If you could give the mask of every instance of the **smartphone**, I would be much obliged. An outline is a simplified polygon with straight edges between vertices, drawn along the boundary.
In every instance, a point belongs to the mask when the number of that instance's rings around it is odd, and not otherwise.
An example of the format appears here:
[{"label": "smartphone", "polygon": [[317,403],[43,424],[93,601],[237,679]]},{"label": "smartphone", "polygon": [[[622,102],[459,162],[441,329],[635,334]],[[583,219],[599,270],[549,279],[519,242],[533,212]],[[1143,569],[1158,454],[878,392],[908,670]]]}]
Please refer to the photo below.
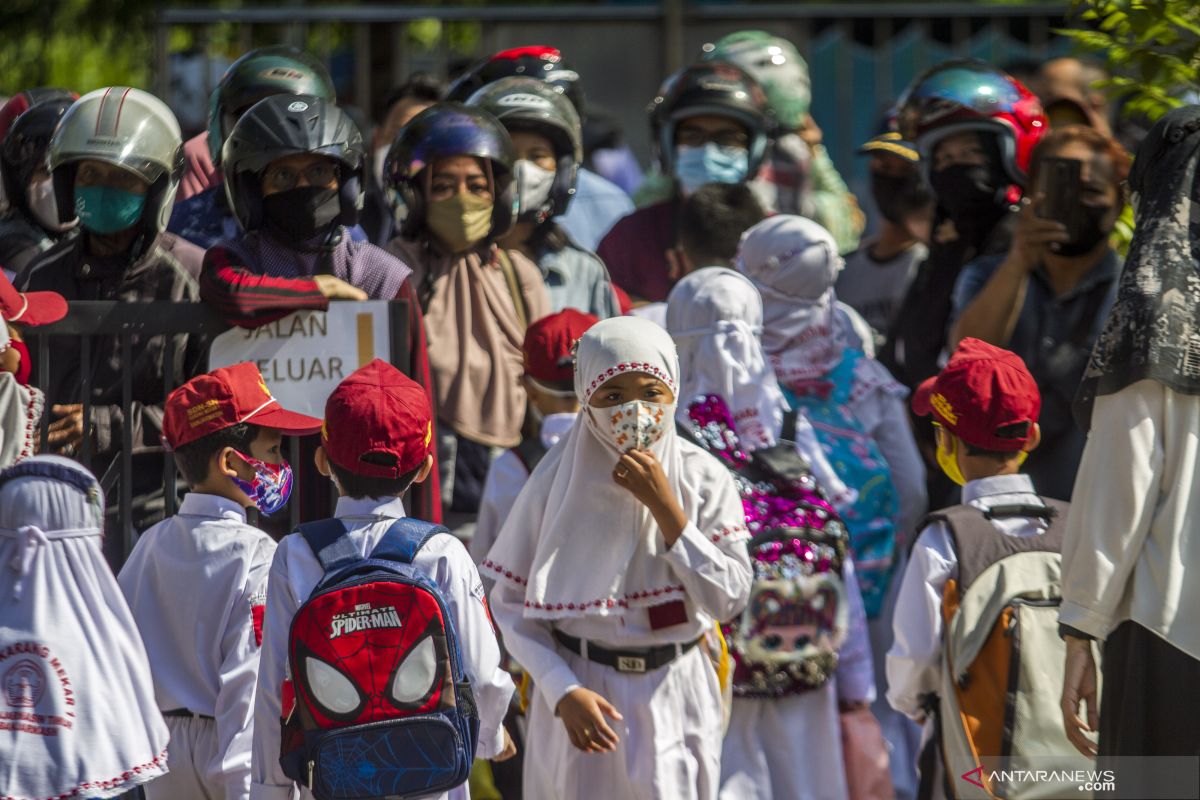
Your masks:
[{"label": "smartphone", "polygon": [[1042,160],[1039,170],[1039,182],[1038,191],[1042,196],[1037,205],[1036,212],[1039,217],[1058,221],[1065,225],[1072,242],[1080,236],[1083,223],[1082,209],[1081,160],[1056,157],[1047,157]]}]

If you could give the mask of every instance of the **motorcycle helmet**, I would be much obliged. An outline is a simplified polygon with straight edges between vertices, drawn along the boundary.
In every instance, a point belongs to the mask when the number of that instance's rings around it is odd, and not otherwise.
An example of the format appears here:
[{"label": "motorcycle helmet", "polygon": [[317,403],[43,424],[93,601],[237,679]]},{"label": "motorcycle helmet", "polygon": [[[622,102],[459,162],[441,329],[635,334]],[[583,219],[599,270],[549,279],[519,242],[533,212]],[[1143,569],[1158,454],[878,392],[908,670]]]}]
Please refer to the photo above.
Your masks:
[{"label": "motorcycle helmet", "polygon": [[384,182],[398,195],[408,212],[401,224],[401,234],[409,238],[425,228],[425,194],[429,175],[427,171],[438,159],[456,156],[471,156],[485,160],[490,172],[494,199],[490,239],[500,238],[511,229],[516,217],[516,199],[513,185],[515,156],[511,140],[504,126],[493,116],[481,108],[453,102],[442,102],[430,107],[416,116],[399,132],[388,153],[384,168]]},{"label": "motorcycle helmet", "polygon": [[584,96],[579,74],[564,61],[561,53],[557,48],[541,45],[535,45],[508,49],[497,53],[478,62],[450,86],[444,99],[464,103],[483,86],[505,77],[522,76],[538,79],[550,85],[567,97],[580,117],[584,116]]},{"label": "motorcycle helmet", "polygon": [[222,146],[240,116],[262,99],[274,95],[307,95],[319,97],[331,103],[336,103],[336,93],[331,77],[322,62],[306,52],[290,46],[271,46],[250,51],[239,58],[225,72],[211,96],[208,120],[208,146],[214,165],[220,164]]},{"label": "motorcycle helmet", "polygon": [[134,258],[140,255],[166,227],[184,166],[181,132],[175,116],[165,103],[148,92],[129,87],[110,87],[96,90],[83,96],[66,110],[54,131],[47,149],[47,166],[52,176],[60,222],[75,218],[74,188],[78,163],[83,160],[101,161],[133,172],[149,184],[141,216],[142,238],[132,246]]},{"label": "motorcycle helmet", "polygon": [[935,145],[946,137],[966,131],[976,131],[992,134],[998,146],[1003,169],[1015,185],[1026,186],[1028,168],[1033,149],[1049,128],[1039,100],[1020,82],[998,69],[982,61],[970,59],[957,59],[940,64],[926,71],[913,82],[898,102],[898,124],[903,138],[916,144],[927,170]]},{"label": "motorcycle helmet", "polygon": [[748,72],[764,90],[774,115],[783,128],[797,130],[807,119],[811,102],[811,83],[808,65],[790,41],[760,30],[747,30],[733,33],[703,46],[702,61],[723,61],[735,64]]},{"label": "motorcycle helmet", "polygon": [[469,98],[468,105],[482,108],[500,121],[509,132],[527,130],[546,136],[553,143],[556,159],[556,174],[547,203],[538,209],[522,210],[522,215],[539,223],[565,212],[575,191],[577,171],[583,157],[581,124],[575,109],[565,96],[543,81],[525,77],[510,77],[488,84]]},{"label": "motorcycle helmet", "polygon": [[37,100],[12,121],[0,147],[0,180],[3,184],[2,191],[11,204],[25,213],[29,213],[27,190],[36,169],[45,166],[48,145],[55,128],[67,109],[74,103],[76,96],[64,90],[33,90],[50,93]]},{"label": "motorcycle helmet", "polygon": [[757,173],[774,130],[774,122],[765,93],[756,81],[741,67],[728,62],[708,61],[687,67],[669,78],[648,109],[658,159],[664,175],[674,175],[675,132],[679,122],[690,117],[709,115],[732,118],[745,126],[750,136],[748,173],[751,177]]},{"label": "motorcycle helmet", "polygon": [[360,131],[347,114],[330,101],[318,96],[277,94],[259,101],[238,119],[221,149],[227,201],[243,229],[249,231],[258,229],[263,221],[261,173],[271,162],[289,155],[308,153],[327,156],[340,165],[339,186],[340,214],[336,221],[338,225],[354,226],[363,202],[363,180],[364,146]]}]

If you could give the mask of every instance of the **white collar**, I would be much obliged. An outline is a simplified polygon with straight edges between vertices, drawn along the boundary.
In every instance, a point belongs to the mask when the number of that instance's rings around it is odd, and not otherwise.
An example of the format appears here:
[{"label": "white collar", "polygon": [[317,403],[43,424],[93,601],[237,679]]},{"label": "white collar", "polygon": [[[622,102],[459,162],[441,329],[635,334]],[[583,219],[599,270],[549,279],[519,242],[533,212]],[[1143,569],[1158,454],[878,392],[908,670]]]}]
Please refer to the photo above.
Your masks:
[{"label": "white collar", "polygon": [[406,517],[402,498],[393,496],[376,498],[352,498],[345,496],[340,496],[337,501],[334,516],[338,518],[353,517],[384,517],[398,519]]},{"label": "white collar", "polygon": [[571,428],[575,423],[578,414],[577,413],[553,413],[543,418],[540,430],[540,439],[543,445],[548,448],[553,447]]},{"label": "white collar", "polygon": [[246,509],[233,501],[217,495],[195,492],[189,492],[184,498],[178,510],[178,515],[207,517],[214,518],[235,520],[245,523],[247,519]]},{"label": "white collar", "polygon": [[969,481],[962,488],[962,503],[970,503],[985,497],[999,495],[1024,494],[1037,495],[1032,481],[1027,474],[1014,474],[988,477]]}]

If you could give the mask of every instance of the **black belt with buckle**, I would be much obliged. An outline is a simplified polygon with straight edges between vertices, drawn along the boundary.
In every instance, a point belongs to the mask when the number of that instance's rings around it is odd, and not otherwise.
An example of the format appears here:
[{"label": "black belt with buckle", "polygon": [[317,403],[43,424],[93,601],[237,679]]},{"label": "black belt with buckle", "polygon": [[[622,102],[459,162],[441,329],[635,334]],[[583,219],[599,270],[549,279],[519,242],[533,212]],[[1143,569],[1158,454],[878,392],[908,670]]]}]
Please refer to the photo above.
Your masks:
[{"label": "black belt with buckle", "polygon": [[[699,638],[686,643],[665,645],[645,649],[611,650],[588,642],[586,657],[590,661],[611,667],[622,673],[644,673],[655,670],[669,663],[677,657],[686,653],[699,643]],[[582,639],[554,630],[554,637],[562,645],[575,654],[583,655]]]},{"label": "black belt with buckle", "polygon": [[208,720],[214,720],[213,716],[193,712],[187,709],[180,708],[159,712],[165,717],[170,717],[193,718]]}]

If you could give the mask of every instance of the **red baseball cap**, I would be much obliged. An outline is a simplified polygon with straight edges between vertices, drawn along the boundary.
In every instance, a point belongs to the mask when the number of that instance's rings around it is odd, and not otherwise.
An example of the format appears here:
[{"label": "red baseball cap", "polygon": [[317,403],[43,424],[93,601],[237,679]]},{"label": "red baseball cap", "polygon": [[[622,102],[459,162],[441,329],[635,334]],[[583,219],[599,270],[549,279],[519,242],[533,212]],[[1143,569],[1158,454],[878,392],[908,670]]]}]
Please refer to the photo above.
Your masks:
[{"label": "red baseball cap", "polygon": [[322,444],[330,460],[338,466],[355,474],[371,477],[397,478],[417,468],[434,451],[432,417],[428,396],[422,387],[389,363],[376,358],[343,380],[327,400],[322,435]]},{"label": "red baseball cap", "polygon": [[286,435],[301,435],[315,433],[321,429],[321,420],[284,409],[271,394],[258,368],[252,362],[244,362],[194,377],[168,395],[164,413],[163,429],[165,442],[174,450],[207,435],[237,424],[246,423],[279,430]]},{"label": "red baseball cap", "polygon": [[965,442],[981,449],[1005,452],[1019,452],[1029,440],[1033,425],[1039,418],[1041,399],[1037,385],[1022,359],[1016,354],[974,338],[965,338],[960,343],[944,369],[936,376],[923,382],[914,395],[911,406],[918,416],[932,415],[939,423]]},{"label": "red baseball cap", "polygon": [[55,322],[63,318],[68,310],[67,302],[63,296],[55,292],[47,291],[20,293],[0,270],[0,315],[5,321],[28,326],[39,326]]},{"label": "red baseball cap", "polygon": [[583,333],[599,321],[597,317],[571,308],[567,308],[562,311],[542,318],[528,327],[522,347],[526,374],[538,381],[560,382],[573,380],[574,370],[572,355],[574,346]]}]

